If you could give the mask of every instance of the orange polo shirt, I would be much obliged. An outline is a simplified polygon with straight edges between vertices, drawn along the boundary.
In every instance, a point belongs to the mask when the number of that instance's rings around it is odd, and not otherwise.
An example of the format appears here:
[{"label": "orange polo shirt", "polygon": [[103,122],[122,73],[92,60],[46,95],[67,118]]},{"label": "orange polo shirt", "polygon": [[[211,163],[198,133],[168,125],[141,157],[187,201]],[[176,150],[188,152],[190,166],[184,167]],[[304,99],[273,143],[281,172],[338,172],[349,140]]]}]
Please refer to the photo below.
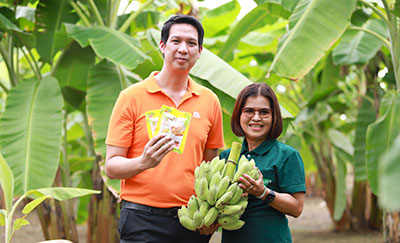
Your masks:
[{"label": "orange polo shirt", "polygon": [[167,94],[162,91],[154,76],[158,74],[154,72],[146,79],[127,88],[120,93],[113,110],[110,120],[106,142],[109,145],[129,148],[127,157],[132,158],[140,156],[149,139],[146,123],[145,112],[158,109],[164,105],[177,108],[178,110],[191,113],[192,115],[185,147],[182,154],[171,152],[165,156],[158,166],[147,170],[129,179],[121,179],[121,199],[154,207],[179,207],[187,202],[190,197],[194,192],[194,170],[203,160],[203,152],[205,148],[223,148],[223,137],[222,114],[218,97],[210,90],[197,84],[189,77],[188,88],[178,107]]}]

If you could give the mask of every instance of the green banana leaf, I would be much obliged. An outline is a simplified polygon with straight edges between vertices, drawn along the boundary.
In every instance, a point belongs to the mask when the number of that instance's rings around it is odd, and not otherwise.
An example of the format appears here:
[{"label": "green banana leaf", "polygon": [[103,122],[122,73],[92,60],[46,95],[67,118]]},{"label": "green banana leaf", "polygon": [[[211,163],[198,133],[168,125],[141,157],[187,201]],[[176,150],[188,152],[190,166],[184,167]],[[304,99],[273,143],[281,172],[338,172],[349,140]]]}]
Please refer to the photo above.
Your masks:
[{"label": "green banana leaf", "polygon": [[4,158],[0,152],[0,184],[4,197],[3,199],[5,203],[6,208],[5,208],[7,212],[11,212],[10,211],[12,207],[13,194],[14,190],[14,177],[12,172]]},{"label": "green banana leaf", "polygon": [[139,64],[150,58],[140,50],[140,42],[134,38],[124,33],[119,32],[113,29],[105,27],[95,26],[90,28],[69,24],[65,24],[66,29],[68,36],[76,40],[83,48],[90,45],[98,57],[106,58],[117,64],[121,64],[128,68],[133,69]]},{"label": "green banana leaf", "polygon": [[388,151],[392,144],[394,139],[400,132],[400,111],[400,93],[391,92],[387,92],[381,100],[379,118],[373,123],[369,125],[367,130],[366,153],[366,157],[368,169],[368,177],[372,192],[377,195],[379,195],[378,186],[378,166],[381,162],[380,158],[384,153]]},{"label": "green banana leaf", "polygon": [[75,42],[72,42],[71,44],[58,61],[58,64],[54,72],[54,76],[56,77],[59,82],[61,88],[68,86],[76,89],[82,91],[86,92],[87,80],[88,73],[90,66],[94,63],[95,59],[95,55],[90,47],[82,48]]},{"label": "green banana leaf", "polygon": [[47,196],[61,201],[83,196],[93,194],[100,194],[101,192],[102,191],[87,189],[80,188],[64,187],[51,187],[49,188],[42,188],[34,190],[27,191],[26,193],[28,196],[32,196],[34,198],[45,196]]},{"label": "green banana leaf", "polygon": [[[378,50],[380,50],[383,43],[380,39],[370,34],[363,31],[352,30],[350,29],[345,32],[342,37],[338,45],[333,50],[333,59],[335,64],[349,65],[352,64],[364,64],[368,62],[371,58],[375,56]],[[385,24],[382,20],[374,19],[370,19],[362,26],[363,28],[374,32],[385,38],[389,37],[387,28]]]},{"label": "green banana leaf", "polygon": [[[94,63],[95,59],[95,55],[90,47],[82,48],[75,42],[72,42],[66,49],[63,54],[58,61],[57,65],[54,71],[54,76],[58,79],[65,100],[69,105],[67,110],[69,111],[84,106],[84,104],[86,93],[87,79],[88,73],[90,66]],[[70,108],[71,105],[74,108]]]},{"label": "green banana leaf", "polygon": [[394,8],[392,12],[398,17],[400,17],[400,0],[396,0]]},{"label": "green banana leaf", "polygon": [[329,129],[328,131],[328,135],[333,144],[336,147],[347,153],[348,155],[352,156],[354,152],[354,148],[348,137],[340,131],[335,129]]},{"label": "green banana leaf", "polygon": [[29,50],[35,47],[36,43],[36,39],[34,35],[33,34],[21,31],[17,26],[3,15],[0,12],[0,28],[4,30],[8,33],[16,38],[20,45],[26,46]]},{"label": "green banana leaf", "polygon": [[348,26],[350,17],[355,8],[356,0],[338,0],[334,1],[316,0],[310,4],[299,19],[294,27],[287,36],[276,54],[274,60],[269,69],[269,72],[273,72],[280,76],[296,80],[300,79],[324,56],[326,51],[338,40]]},{"label": "green banana leaf", "polygon": [[96,151],[100,153],[104,158],[106,151],[105,141],[107,133],[109,120],[116,100],[120,92],[123,88],[122,81],[117,68],[115,64],[105,61],[103,61],[89,69],[87,95],[87,107],[89,123],[94,131],[94,140]]},{"label": "green banana leaf", "polygon": [[381,159],[378,167],[379,189],[379,195],[378,199],[381,207],[387,210],[392,211],[400,211],[400,188],[398,184],[400,176],[400,134],[398,134],[396,138],[388,152],[383,155]]},{"label": "green banana leaf", "polygon": [[336,183],[335,192],[334,213],[333,217],[335,221],[339,221],[341,218],[345,209],[346,209],[346,173],[347,175],[346,162],[344,156],[342,156],[343,151],[339,150],[335,150],[336,158],[336,168],[335,185]]},{"label": "green banana leaf", "polygon": [[226,3],[214,9],[205,12],[205,14],[201,22],[205,31],[205,37],[215,37],[221,33],[226,32],[226,30],[235,20],[240,11],[240,6],[237,0],[233,0]]},{"label": "green banana leaf", "polygon": [[53,182],[58,166],[60,153],[63,118],[62,110],[63,102],[59,86],[57,80],[51,77],[47,77],[40,81],[33,79],[23,80],[14,88],[10,92],[8,96],[6,108],[0,119],[0,148],[1,152],[8,163],[15,177],[14,194],[18,196],[24,194],[27,190],[51,186]]},{"label": "green banana leaf", "polygon": [[[123,75],[119,75],[118,69],[116,65],[105,60],[100,63],[92,67],[89,72],[87,94],[87,107],[89,123],[93,130],[94,140],[96,152],[101,154],[103,158],[105,158],[106,152],[106,148],[105,139],[106,139],[109,121],[115,102],[120,92],[124,87],[122,79]],[[108,179],[103,171],[102,173],[105,184],[112,190],[119,192],[120,190],[120,180],[112,180]]]},{"label": "green banana leaf", "polygon": [[284,10],[282,6],[274,3],[265,3],[258,6],[252,10],[247,14],[235,25],[230,33],[229,38],[220,50],[218,56],[225,60],[231,60],[233,51],[237,46],[241,38],[249,33],[249,32],[264,26],[264,25],[273,23],[277,20],[277,16],[288,17],[290,13],[288,11]]},{"label": "green banana leaf", "polygon": [[68,39],[61,37],[64,36],[60,32],[63,23],[76,23],[78,19],[77,15],[73,12],[68,0],[60,0],[56,1],[40,1],[36,9],[36,29],[38,30],[36,33],[37,44],[36,48],[41,57],[41,59],[49,63],[52,63],[52,60],[57,51],[64,47],[68,43]]},{"label": "green banana leaf", "polygon": [[354,153],[353,157],[354,167],[354,176],[356,181],[363,181],[367,180],[367,174],[366,157],[365,159],[366,153],[366,135],[367,129],[370,124],[376,120],[376,111],[372,103],[373,99],[363,97],[358,111],[356,124],[355,129],[355,136],[353,145],[354,147]]}]

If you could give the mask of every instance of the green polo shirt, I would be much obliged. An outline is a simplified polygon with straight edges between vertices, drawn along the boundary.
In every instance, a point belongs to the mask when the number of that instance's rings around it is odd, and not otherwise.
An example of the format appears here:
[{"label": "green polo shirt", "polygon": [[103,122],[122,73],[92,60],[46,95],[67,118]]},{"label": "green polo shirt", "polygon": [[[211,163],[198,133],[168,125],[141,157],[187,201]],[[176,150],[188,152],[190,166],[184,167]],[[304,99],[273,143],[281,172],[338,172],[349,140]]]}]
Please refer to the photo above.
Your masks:
[{"label": "green polo shirt", "polygon": [[[266,140],[255,149],[251,151],[248,150],[247,142],[245,139],[242,145],[241,156],[245,155],[248,160],[253,159],[263,175],[263,178],[269,180],[268,188],[281,193],[286,193],[305,192],[305,175],[303,162],[298,151],[292,147],[276,140]],[[288,221],[285,215],[254,196],[250,194],[248,198],[249,203],[241,219],[245,221],[245,225],[239,230],[233,231],[223,230],[222,243],[248,242],[255,243],[288,242],[292,242],[291,235],[288,225]],[[220,157],[227,159],[230,153],[230,149],[221,152]]]}]

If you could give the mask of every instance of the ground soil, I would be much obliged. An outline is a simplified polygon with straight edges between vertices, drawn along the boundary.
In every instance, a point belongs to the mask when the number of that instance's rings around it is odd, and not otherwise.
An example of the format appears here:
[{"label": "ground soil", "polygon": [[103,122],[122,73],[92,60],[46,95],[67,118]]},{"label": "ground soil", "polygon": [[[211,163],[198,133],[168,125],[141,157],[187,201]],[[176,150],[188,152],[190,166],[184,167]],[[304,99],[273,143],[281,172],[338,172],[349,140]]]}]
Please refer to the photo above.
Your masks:
[{"label": "ground soil", "polygon": [[[293,242],[296,243],[332,243],[373,243],[382,242],[382,233],[373,231],[338,233],[333,232],[333,224],[328,212],[325,202],[320,198],[312,198],[306,197],[304,209],[302,215],[298,218],[289,217],[289,224],[292,232]],[[18,230],[13,238],[12,243],[31,243],[43,241],[44,239],[37,216],[34,212],[27,217],[31,224],[30,226],[24,226],[19,230]],[[80,242],[85,242],[86,225],[83,225],[78,227]],[[219,243],[221,236],[220,232],[216,232],[209,243]],[[4,227],[0,227],[0,242],[4,241]]]}]

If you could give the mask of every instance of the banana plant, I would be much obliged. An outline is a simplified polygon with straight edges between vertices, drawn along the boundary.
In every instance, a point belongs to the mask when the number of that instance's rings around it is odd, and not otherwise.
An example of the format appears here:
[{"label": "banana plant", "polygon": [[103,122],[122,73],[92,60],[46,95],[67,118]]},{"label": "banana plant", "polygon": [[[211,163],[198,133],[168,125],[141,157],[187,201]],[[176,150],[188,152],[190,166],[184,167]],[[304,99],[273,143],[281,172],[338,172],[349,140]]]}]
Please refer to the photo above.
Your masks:
[{"label": "banana plant", "polygon": [[[1,187],[4,193],[4,197],[6,208],[0,210],[0,225],[5,227],[5,243],[11,243],[14,233],[22,226],[29,225],[29,221],[26,219],[27,215],[46,199],[65,200],[92,194],[98,194],[101,192],[95,190],[76,188],[56,187],[40,188],[24,192],[13,204],[13,200],[16,194],[14,194],[14,175],[1,153],[0,154],[0,177]],[[14,214],[22,202],[28,198],[33,199],[22,208],[23,217],[13,220]]]}]

